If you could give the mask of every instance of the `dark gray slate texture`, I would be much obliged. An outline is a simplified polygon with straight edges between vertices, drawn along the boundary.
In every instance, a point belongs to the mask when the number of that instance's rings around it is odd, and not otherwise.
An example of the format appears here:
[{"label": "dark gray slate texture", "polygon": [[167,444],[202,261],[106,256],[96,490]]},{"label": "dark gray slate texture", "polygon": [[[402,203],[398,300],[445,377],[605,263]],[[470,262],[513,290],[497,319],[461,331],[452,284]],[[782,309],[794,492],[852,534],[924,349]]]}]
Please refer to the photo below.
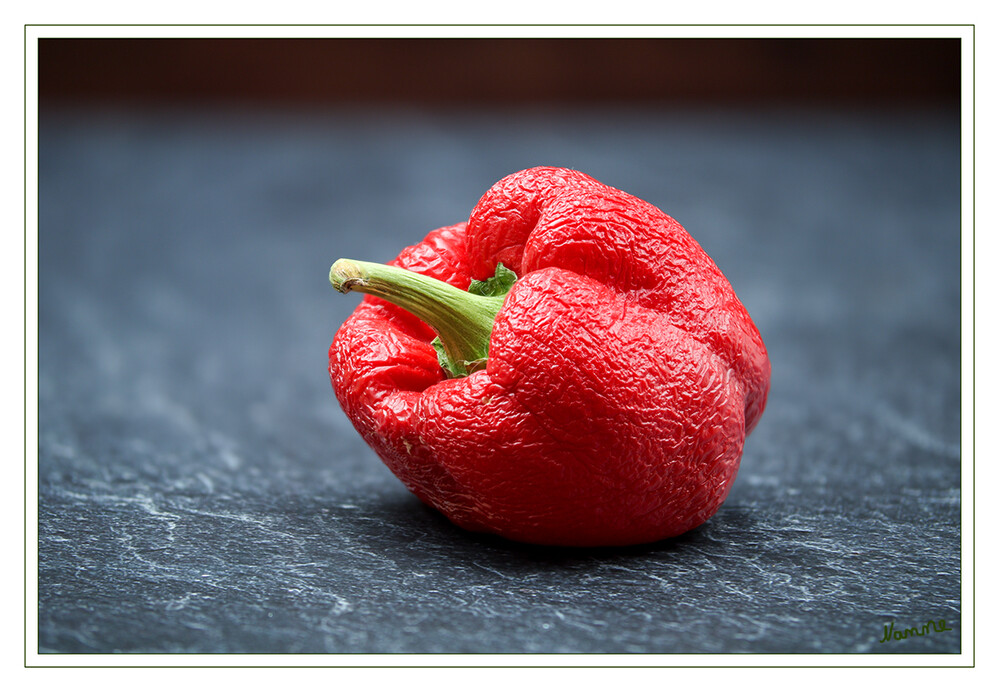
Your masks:
[{"label": "dark gray slate texture", "polygon": [[[39,652],[576,652],[599,653],[746,652],[960,652],[960,280],[959,133],[956,115],[896,113],[604,111],[583,112],[242,114],[234,112],[66,112],[44,115],[40,128],[38,528]],[[505,174],[538,164],[570,166],[655,203],[682,222],[726,273],[756,321],[770,350],[774,372],[769,408],[746,448],[740,475],[726,504],[706,525],[676,540],[628,549],[574,550],[532,547],[463,532],[411,496],[366,447],[337,406],[326,375],[326,350],[335,330],[360,298],[335,294],[326,282],[329,264],[339,256],[385,261],[433,228],[463,220],[484,190]],[[945,618],[950,631],[881,644],[885,625],[914,626]]]}]

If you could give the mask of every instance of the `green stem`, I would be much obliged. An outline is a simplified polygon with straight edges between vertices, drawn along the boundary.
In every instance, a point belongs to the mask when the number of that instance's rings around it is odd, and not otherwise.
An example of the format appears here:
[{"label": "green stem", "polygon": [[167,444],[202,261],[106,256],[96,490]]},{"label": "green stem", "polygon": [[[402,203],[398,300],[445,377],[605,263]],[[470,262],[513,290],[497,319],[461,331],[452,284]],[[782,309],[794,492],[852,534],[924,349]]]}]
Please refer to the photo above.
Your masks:
[{"label": "green stem", "polygon": [[342,294],[354,291],[380,297],[408,311],[432,327],[439,336],[446,358],[441,357],[441,363],[452,376],[460,376],[484,367],[488,353],[489,341],[496,316],[503,304],[504,296],[482,296],[464,291],[444,282],[407,270],[382,264],[343,259],[339,259],[331,267],[329,277],[331,285]]}]

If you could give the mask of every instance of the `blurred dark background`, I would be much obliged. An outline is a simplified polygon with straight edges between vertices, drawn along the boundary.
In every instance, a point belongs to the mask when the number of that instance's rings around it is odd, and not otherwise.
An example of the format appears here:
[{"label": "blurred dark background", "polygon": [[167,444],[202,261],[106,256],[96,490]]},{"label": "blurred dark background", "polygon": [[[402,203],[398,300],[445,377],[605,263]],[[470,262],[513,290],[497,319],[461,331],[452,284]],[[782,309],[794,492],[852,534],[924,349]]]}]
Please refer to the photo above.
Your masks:
[{"label": "blurred dark background", "polygon": [[319,106],[349,102],[376,104],[399,102],[428,105],[470,105],[629,102],[643,105],[708,103],[730,105],[797,103],[828,107],[956,105],[960,90],[960,56],[958,39],[314,39],[42,39],[39,46],[39,87],[42,106],[103,102],[126,104],[198,103],[203,104],[285,104]]}]

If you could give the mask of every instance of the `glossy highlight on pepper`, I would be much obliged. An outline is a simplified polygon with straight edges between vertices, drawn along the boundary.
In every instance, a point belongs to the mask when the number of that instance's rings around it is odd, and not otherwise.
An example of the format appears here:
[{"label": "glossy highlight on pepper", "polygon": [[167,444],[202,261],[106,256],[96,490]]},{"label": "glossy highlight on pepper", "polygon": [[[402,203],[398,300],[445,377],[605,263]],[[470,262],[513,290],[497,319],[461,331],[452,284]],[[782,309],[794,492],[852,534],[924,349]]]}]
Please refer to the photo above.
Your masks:
[{"label": "glossy highlight on pepper", "polygon": [[638,544],[680,535],[709,519],[725,500],[736,475],[746,437],[762,415],[769,389],[770,363],[761,336],[723,274],[679,223],[652,205],[574,170],[547,167],[524,170],[500,180],[478,201],[467,222],[435,230],[386,265],[340,259],[330,270],[330,281],[337,290],[368,293],[336,334],[329,350],[329,374],[339,404],[366,442],[413,493],[462,527],[535,544],[589,546]]}]

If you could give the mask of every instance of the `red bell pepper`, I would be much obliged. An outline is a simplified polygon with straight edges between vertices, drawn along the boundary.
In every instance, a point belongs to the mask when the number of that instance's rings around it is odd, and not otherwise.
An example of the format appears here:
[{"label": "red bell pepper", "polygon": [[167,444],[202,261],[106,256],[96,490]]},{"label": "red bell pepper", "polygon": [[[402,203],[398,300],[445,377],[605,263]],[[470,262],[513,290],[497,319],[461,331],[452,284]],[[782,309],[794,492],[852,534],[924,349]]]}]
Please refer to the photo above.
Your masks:
[{"label": "red bell pepper", "polygon": [[436,230],[387,265],[341,260],[332,266],[329,279],[337,290],[370,293],[338,331],[329,350],[329,373],[338,402],[364,439],[412,492],[462,527],[538,544],[589,546],[637,544],[679,535],[708,520],[725,500],[736,475],[745,439],[765,410],[771,366],[760,334],[723,274],[681,225],[652,205],[570,169],[535,168],[503,178],[483,196],[465,223]]}]

